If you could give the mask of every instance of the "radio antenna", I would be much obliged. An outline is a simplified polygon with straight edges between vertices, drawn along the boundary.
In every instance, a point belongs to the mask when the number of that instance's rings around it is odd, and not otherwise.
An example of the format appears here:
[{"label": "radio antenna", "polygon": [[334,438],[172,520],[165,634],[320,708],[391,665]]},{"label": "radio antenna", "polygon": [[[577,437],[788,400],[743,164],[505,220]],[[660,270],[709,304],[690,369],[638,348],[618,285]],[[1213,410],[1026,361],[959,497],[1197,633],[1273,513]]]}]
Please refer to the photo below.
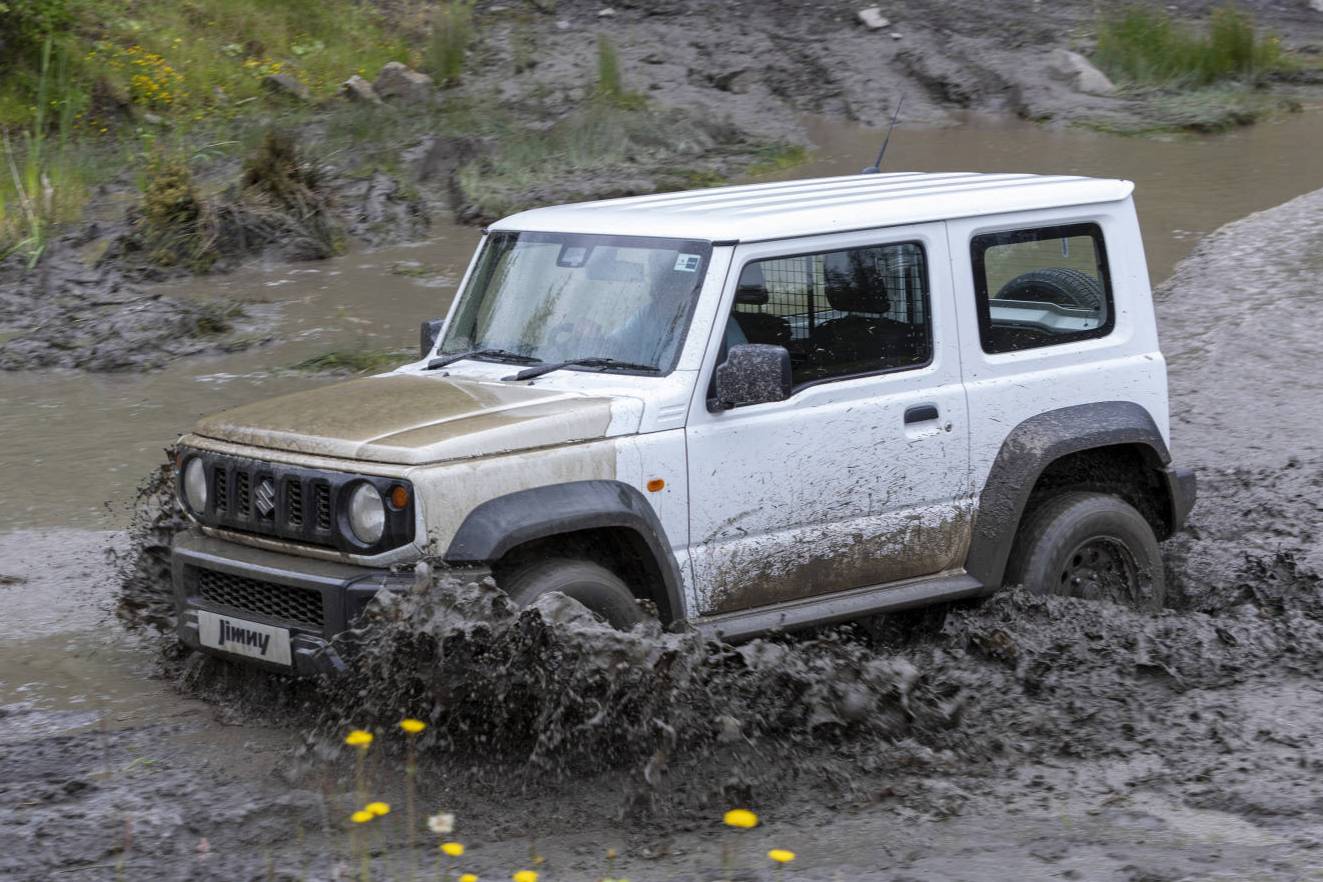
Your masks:
[{"label": "radio antenna", "polygon": [[894,112],[885,138],[878,155],[876,162],[871,166],[864,169],[862,174],[875,174],[880,172],[880,168],[888,145],[902,106],[904,98],[903,93],[899,98]]}]

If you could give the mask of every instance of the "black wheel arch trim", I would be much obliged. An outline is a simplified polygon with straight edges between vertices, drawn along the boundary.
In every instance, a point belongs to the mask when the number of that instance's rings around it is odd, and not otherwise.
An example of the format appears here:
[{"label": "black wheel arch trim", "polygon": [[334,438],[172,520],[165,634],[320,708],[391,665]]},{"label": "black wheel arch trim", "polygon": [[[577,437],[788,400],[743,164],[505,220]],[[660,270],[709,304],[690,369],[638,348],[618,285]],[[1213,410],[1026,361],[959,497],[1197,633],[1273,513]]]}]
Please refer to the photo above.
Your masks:
[{"label": "black wheel arch trim", "polygon": [[619,481],[602,479],[578,481],[532,488],[504,495],[481,503],[470,512],[455,534],[444,556],[446,562],[454,565],[495,562],[518,545],[563,534],[601,528],[625,528],[636,532],[646,545],[661,573],[664,597],[656,598],[664,620],[670,622],[683,615],[681,571],[656,511],[638,489]]},{"label": "black wheel arch trim", "polygon": [[1091,449],[1133,444],[1143,451],[1147,465],[1162,475],[1168,491],[1168,515],[1173,533],[1180,528],[1193,505],[1195,493],[1194,472],[1172,467],[1169,450],[1153,417],[1145,408],[1134,402],[1114,401],[1073,406],[1040,413],[1018,424],[1003,442],[979,497],[965,570],[990,590],[1001,585],[1012,546],[1031,493],[1044,469],[1061,457]]}]

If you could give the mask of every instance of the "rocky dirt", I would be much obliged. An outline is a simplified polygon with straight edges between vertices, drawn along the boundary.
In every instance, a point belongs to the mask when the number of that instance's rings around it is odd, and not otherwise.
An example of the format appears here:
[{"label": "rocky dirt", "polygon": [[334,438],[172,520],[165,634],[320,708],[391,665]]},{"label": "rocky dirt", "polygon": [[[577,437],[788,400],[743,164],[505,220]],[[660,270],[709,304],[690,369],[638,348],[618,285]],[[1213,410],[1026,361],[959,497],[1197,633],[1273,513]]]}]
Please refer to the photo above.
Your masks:
[{"label": "rocky dirt", "polygon": [[[370,246],[421,238],[438,211],[475,224],[532,205],[634,194],[713,183],[762,161],[783,159],[785,145],[809,146],[803,114],[819,114],[873,126],[885,125],[903,96],[902,122],[956,123],[967,113],[1012,114],[1049,125],[1083,124],[1116,131],[1208,130],[1251,121],[1260,110],[1317,102],[1323,74],[1309,65],[1254,93],[1196,98],[1163,90],[1110,90],[1061,53],[1090,50],[1097,19],[1096,3],[1022,0],[997,5],[906,0],[880,6],[884,27],[866,27],[859,18],[860,4],[837,0],[805,10],[798,4],[666,0],[610,6],[584,0],[555,3],[477,5],[478,38],[460,85],[440,92],[408,71],[387,71],[377,82],[388,99],[379,107],[340,102],[296,126],[301,143],[319,145],[339,115],[363,114],[352,148],[320,165],[336,230],[320,229],[307,249],[303,230],[283,214],[245,215],[238,193],[226,195],[223,215],[246,217],[225,249],[204,261],[209,271],[221,271],[264,253],[296,259],[327,254],[337,234]],[[232,303],[190,303],[132,285],[180,273],[142,262],[132,218],[87,226],[54,242],[41,268],[31,272],[16,257],[0,264],[0,370],[71,368],[98,371],[151,369],[180,356],[238,349],[266,339],[261,320],[240,321],[242,308]],[[1305,59],[1323,48],[1323,14],[1302,1],[1259,0],[1243,4]],[[645,109],[617,115],[609,126],[590,118],[601,35],[616,47],[627,99],[646,99]],[[454,132],[441,106],[463,106],[519,122],[513,129]],[[521,127],[561,145],[544,161],[510,169]],[[1215,4],[1189,0],[1169,8],[1181,16],[1204,17]],[[587,164],[573,156],[585,138],[602,157]]]},{"label": "rocky dirt", "polygon": [[[593,79],[597,33],[609,34],[618,48],[626,86],[670,106],[697,109],[764,136],[803,138],[799,113],[825,114],[872,126],[885,126],[903,94],[902,121],[956,123],[964,112],[1009,113],[1050,124],[1088,123],[1111,129],[1147,130],[1183,126],[1192,119],[1160,91],[1120,89],[1099,94],[1060,57],[1060,51],[1091,52],[1101,7],[1091,2],[1020,0],[995,4],[941,0],[899,0],[876,5],[886,26],[874,29],[861,23],[859,11],[874,4],[833,0],[807,8],[792,2],[672,0],[607,4],[580,0],[538,5],[540,15],[501,0],[477,7],[483,36],[478,63],[466,76],[463,88],[476,96],[498,88],[503,103],[565,110],[583,99]],[[1315,54],[1323,47],[1323,15],[1303,0],[1255,0],[1238,5],[1254,14],[1259,25],[1280,35],[1286,48]],[[1318,92],[1307,88],[1323,80],[1304,70],[1274,87],[1287,102]],[[1202,0],[1186,0],[1165,6],[1175,16],[1202,20],[1219,4]]]},{"label": "rocky dirt", "polygon": [[[365,771],[366,792],[396,807],[365,834],[376,878],[404,879],[411,869],[399,717],[415,714],[432,724],[420,740],[417,812],[454,811],[469,851],[460,868],[498,879],[537,856],[545,878],[771,878],[763,851],[774,846],[798,850],[795,875],[813,879],[1300,879],[1317,871],[1323,832],[1323,745],[1316,722],[1323,717],[1323,597],[1316,540],[1323,470],[1307,415],[1323,403],[1307,376],[1319,292],[1312,269],[1323,219],[1323,190],[1233,224],[1207,238],[1159,292],[1164,347],[1171,358],[1175,451],[1200,471],[1201,495],[1189,530],[1166,545],[1172,605],[1158,615],[1010,590],[980,604],[908,617],[871,631],[845,629],[718,648],[685,634],[615,633],[552,601],[517,615],[489,585],[409,596],[376,610],[356,674],[333,684],[295,684],[178,652],[110,624],[109,566],[93,557],[116,536],[13,534],[0,540],[2,583],[18,602],[0,628],[9,641],[0,681],[53,683],[65,697],[10,701],[0,711],[0,798],[15,809],[0,819],[0,876],[17,879],[316,879],[351,878],[360,866],[345,816],[354,805],[354,757],[338,740],[350,724],[378,731]],[[163,621],[158,553],[127,557],[129,622]],[[150,484],[136,546],[159,549],[169,531],[153,515],[170,501]],[[738,837],[719,831],[719,812],[735,803],[758,809],[764,826]],[[71,581],[101,586],[97,613],[68,589]],[[419,861],[426,877],[434,871],[430,839]]]}]

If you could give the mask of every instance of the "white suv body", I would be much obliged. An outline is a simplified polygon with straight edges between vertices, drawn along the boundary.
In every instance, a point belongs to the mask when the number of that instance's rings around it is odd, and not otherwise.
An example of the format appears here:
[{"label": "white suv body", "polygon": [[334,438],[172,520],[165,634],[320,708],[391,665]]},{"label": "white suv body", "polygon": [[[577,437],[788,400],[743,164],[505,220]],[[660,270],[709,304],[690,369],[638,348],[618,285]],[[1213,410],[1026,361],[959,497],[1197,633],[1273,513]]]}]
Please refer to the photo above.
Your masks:
[{"label": "white suv body", "polygon": [[[1043,590],[1161,603],[1162,573],[1155,542],[1179,529],[1193,502],[1193,476],[1170,466],[1166,378],[1130,182],[1072,177],[975,174],[876,174],[673,193],[527,211],[490,226],[445,321],[425,326],[424,359],[391,373],[262,402],[204,419],[181,443],[181,495],[198,526],[176,544],[175,567],[181,634],[188,644],[309,672],[342,665],[331,642],[375,591],[409,581],[389,573],[428,555],[475,577],[489,572],[521,602],[561,589],[623,627],[636,620],[618,595],[646,600],[666,622],[687,622],[730,639],[982,594],[1012,578]],[[612,358],[514,379],[519,371],[609,350]],[[374,494],[384,498],[382,537],[363,542],[356,517],[374,534]]]}]

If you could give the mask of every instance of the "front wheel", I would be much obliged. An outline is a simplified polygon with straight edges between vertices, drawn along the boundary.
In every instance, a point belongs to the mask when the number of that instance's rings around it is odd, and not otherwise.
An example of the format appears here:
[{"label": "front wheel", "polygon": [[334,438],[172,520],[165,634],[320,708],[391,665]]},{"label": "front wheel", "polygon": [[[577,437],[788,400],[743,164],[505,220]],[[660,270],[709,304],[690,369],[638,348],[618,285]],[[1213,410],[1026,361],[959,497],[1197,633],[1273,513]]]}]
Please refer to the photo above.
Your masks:
[{"label": "front wheel", "polygon": [[1164,573],[1158,541],[1150,524],[1136,509],[1114,495],[1089,492],[1069,492],[1049,499],[1032,512],[1020,529],[1007,567],[1006,584],[1021,584],[1036,593],[1105,600],[1149,611],[1161,610],[1165,597]]},{"label": "front wheel", "polygon": [[628,630],[645,619],[645,614],[634,595],[623,581],[608,569],[594,562],[574,559],[550,558],[535,561],[522,565],[500,580],[500,585],[518,607],[526,607],[545,594],[559,592],[577,601],[597,616],[618,630]]}]

